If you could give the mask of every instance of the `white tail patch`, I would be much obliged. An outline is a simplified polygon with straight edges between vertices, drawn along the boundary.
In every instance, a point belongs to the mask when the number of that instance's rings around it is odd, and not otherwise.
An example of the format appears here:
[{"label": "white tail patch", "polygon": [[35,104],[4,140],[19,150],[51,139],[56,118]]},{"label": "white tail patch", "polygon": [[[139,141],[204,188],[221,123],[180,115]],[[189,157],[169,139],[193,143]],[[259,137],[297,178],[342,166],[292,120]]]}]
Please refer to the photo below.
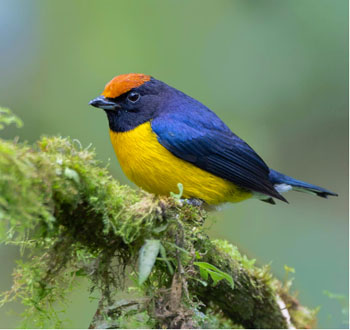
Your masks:
[{"label": "white tail patch", "polygon": [[282,193],[292,190],[293,188],[292,186],[284,183],[280,183],[282,184],[278,184],[274,185],[274,187],[277,191],[277,192],[281,194]]}]

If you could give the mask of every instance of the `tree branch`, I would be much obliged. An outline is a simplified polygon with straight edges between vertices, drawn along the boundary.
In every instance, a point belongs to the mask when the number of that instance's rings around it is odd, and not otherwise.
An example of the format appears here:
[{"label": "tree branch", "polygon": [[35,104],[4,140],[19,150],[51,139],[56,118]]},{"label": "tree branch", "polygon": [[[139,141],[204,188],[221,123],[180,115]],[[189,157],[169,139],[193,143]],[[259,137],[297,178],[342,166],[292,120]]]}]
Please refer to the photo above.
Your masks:
[{"label": "tree branch", "polygon": [[[256,267],[253,260],[241,255],[236,247],[224,241],[210,240],[203,228],[207,213],[203,208],[186,203],[176,198],[157,198],[140,190],[136,191],[119,184],[95,161],[93,152],[68,139],[43,137],[35,148],[0,140],[0,237],[3,242],[17,244],[26,249],[28,258],[26,262],[22,261],[14,273],[14,285],[10,291],[2,294],[2,303],[19,298],[27,307],[25,318],[27,325],[42,327],[60,326],[62,317],[52,306],[54,302],[63,301],[68,291],[72,289],[78,277],[87,277],[91,282],[92,290],[99,292],[101,298],[98,309],[91,324],[90,328],[127,327],[143,327],[193,328],[208,327],[289,328],[293,326],[300,328],[308,328],[314,324],[315,313],[300,305],[296,298],[289,294],[289,286],[281,283],[272,276],[268,267]],[[147,280],[142,284],[137,284],[137,272],[136,263],[141,248],[148,240],[159,242],[161,252],[155,262]]]}]

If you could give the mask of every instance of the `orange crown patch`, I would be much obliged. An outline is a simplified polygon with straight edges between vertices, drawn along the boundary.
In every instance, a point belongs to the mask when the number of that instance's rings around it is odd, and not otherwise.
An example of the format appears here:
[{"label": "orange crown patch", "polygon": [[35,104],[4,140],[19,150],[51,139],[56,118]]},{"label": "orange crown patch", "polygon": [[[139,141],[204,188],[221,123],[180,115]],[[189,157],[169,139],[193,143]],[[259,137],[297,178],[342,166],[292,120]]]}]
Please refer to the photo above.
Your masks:
[{"label": "orange crown patch", "polygon": [[140,86],[151,79],[151,76],[142,74],[131,73],[129,74],[125,74],[117,76],[114,78],[106,85],[102,95],[107,98],[115,98],[127,92],[132,89]]}]

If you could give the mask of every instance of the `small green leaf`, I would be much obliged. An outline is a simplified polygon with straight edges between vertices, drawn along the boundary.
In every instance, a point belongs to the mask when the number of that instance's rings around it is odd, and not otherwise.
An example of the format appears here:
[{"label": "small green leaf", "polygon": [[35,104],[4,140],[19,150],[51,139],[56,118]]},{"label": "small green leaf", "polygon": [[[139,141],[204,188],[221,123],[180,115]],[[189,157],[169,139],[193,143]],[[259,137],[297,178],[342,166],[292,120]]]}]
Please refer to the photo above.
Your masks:
[{"label": "small green leaf", "polygon": [[211,278],[212,278],[214,286],[221,280],[226,280],[230,285],[233,290],[234,286],[234,282],[232,277],[228,274],[220,270],[214,266],[208,263],[204,262],[194,262],[194,265],[198,266],[199,268],[200,273],[201,277],[205,280],[207,280],[209,274]]},{"label": "small green leaf", "polygon": [[4,128],[6,126],[14,123],[18,128],[23,126],[23,122],[7,108],[4,108],[0,107],[0,130]]},{"label": "small green leaf", "polygon": [[199,267],[199,270],[201,278],[205,280],[206,282],[208,279],[208,274],[207,270],[203,269],[205,268]]},{"label": "small green leaf", "polygon": [[221,280],[225,278],[220,274],[213,271],[208,271],[208,272],[210,275],[213,281],[213,284],[214,286]]},{"label": "small green leaf", "polygon": [[284,265],[284,269],[287,274],[290,273],[295,273],[295,269],[286,265]]},{"label": "small green leaf", "polygon": [[142,246],[139,252],[139,279],[138,281],[140,285],[144,283],[150,275],[158,254],[159,254],[160,248],[161,245],[159,240],[146,240],[145,244]]},{"label": "small green leaf", "polygon": [[165,248],[164,247],[161,243],[160,246],[160,253],[162,257],[166,263],[170,273],[172,276],[174,273],[174,271],[172,266],[167,257]]},{"label": "small green leaf", "polygon": [[176,199],[180,199],[182,197],[183,193],[183,187],[182,183],[178,183],[177,186],[179,190],[179,193],[178,194],[171,192],[170,191],[170,196]]},{"label": "small green leaf", "polygon": [[202,258],[201,254],[197,251],[195,251],[195,256],[197,260],[202,259]]}]

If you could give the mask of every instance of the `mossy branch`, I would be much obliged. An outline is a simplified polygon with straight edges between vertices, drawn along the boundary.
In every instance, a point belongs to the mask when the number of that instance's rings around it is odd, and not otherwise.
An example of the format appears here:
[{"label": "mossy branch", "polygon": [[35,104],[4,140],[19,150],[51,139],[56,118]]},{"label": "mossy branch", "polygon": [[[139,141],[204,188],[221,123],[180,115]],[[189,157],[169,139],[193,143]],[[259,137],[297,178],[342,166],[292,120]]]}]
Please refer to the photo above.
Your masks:
[{"label": "mossy branch", "polygon": [[[53,304],[63,300],[80,276],[90,279],[92,290],[100,293],[100,303],[90,328],[106,328],[110,327],[129,328],[141,327],[196,328],[204,327],[289,328],[293,325],[299,328],[308,328],[313,325],[315,313],[300,305],[296,299],[288,293],[288,287],[272,277],[268,267],[256,267],[253,260],[241,255],[234,246],[224,241],[210,240],[202,226],[208,213],[200,207],[191,205],[174,198],[161,198],[120,185],[95,159],[92,150],[82,148],[77,141],[55,137],[50,138],[44,137],[33,147],[8,141],[0,140],[0,237],[6,244],[19,244],[24,252],[26,261],[21,261],[14,272],[14,283],[12,289],[2,294],[2,304],[19,298],[27,308],[24,318],[24,326],[50,327],[61,326],[61,318]],[[151,260],[150,273],[141,285],[137,282],[139,250],[151,241],[156,243],[155,260]],[[144,252],[142,258],[151,258],[149,252]]]}]

